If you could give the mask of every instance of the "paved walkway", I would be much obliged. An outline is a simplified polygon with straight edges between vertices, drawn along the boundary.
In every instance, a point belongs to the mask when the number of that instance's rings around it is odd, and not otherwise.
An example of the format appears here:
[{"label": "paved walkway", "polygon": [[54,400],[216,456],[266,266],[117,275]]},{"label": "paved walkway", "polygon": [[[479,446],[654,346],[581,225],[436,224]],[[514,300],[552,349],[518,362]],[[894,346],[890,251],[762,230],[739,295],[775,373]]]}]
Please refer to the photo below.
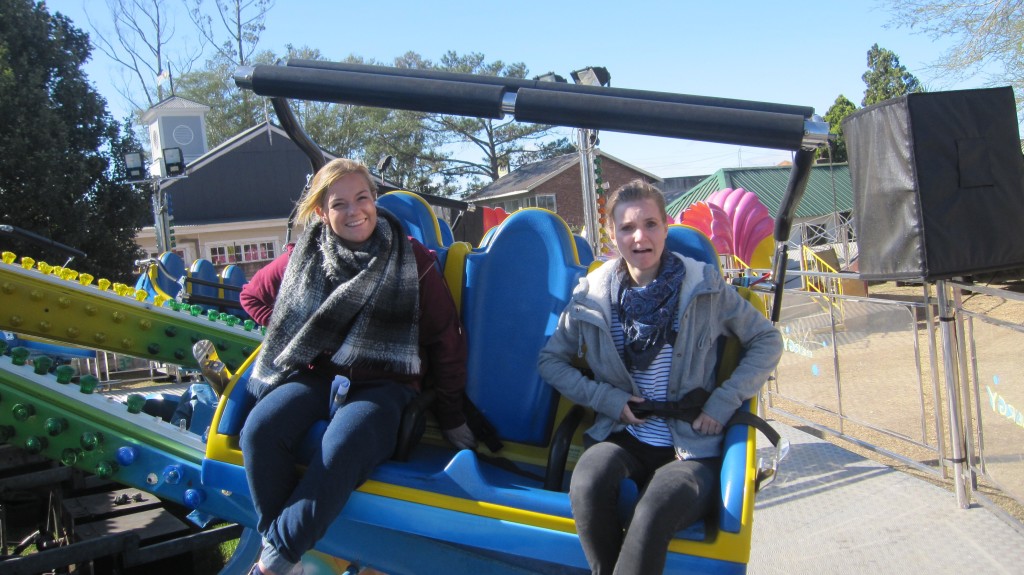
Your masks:
[{"label": "paved walkway", "polygon": [[791,427],[773,421],[772,425],[793,444],[790,455],[783,463],[777,480],[757,496],[752,551],[747,571],[753,575],[848,574],[933,574],[979,575],[1024,573],[1024,528],[1016,528],[977,503],[967,510],[958,509],[954,493],[849,451]]}]

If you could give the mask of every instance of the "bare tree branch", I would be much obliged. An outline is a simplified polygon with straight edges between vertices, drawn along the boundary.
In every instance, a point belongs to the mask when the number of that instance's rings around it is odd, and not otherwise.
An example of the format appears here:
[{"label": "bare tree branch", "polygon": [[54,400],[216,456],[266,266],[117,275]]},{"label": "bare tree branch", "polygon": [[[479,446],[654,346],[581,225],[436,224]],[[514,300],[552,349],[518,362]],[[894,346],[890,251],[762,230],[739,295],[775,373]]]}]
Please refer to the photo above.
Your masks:
[{"label": "bare tree branch", "polygon": [[[148,108],[163,99],[163,87],[159,77],[172,62],[167,51],[175,32],[165,0],[105,0],[114,30],[113,35],[102,31],[87,13],[86,17],[91,28],[94,47],[114,62],[122,66],[127,77],[117,88],[121,96],[133,106],[139,109],[143,108],[138,99],[140,92],[144,97]],[[188,73],[193,63],[202,55],[203,43],[186,53],[177,52],[174,60],[178,74]],[[187,44],[178,42],[181,47]]]},{"label": "bare tree branch", "polygon": [[[949,81],[958,81],[983,73],[990,83],[1012,83],[1020,95],[1024,86],[1024,45],[1020,42],[1024,34],[1024,0],[982,0],[957,2],[933,0],[890,0],[886,6],[892,17],[890,25],[915,29],[934,39],[949,38],[955,43],[930,68]],[[1001,72],[993,73],[983,71],[990,64],[1002,68]]]},{"label": "bare tree branch", "polygon": [[226,35],[226,40],[218,41],[219,34],[214,32],[213,18],[204,11],[205,0],[192,0],[192,4],[188,11],[190,17],[202,37],[213,46],[220,56],[241,66],[249,64],[252,56],[256,51],[261,34],[265,29],[266,14],[274,7],[274,0],[214,0],[217,18]]}]

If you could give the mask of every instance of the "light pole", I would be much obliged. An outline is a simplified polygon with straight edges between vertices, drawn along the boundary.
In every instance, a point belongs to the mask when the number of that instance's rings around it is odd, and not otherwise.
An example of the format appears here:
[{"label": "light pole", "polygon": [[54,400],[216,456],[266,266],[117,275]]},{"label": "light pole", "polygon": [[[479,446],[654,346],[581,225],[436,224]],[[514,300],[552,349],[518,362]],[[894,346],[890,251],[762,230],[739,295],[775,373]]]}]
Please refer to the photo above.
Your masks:
[{"label": "light pole", "polygon": [[154,218],[154,230],[158,253],[168,251],[174,247],[170,230],[170,217],[163,187],[165,181],[186,178],[184,159],[180,148],[163,148],[159,175],[144,176],[142,152],[132,152],[124,154],[124,158],[128,180],[124,183],[134,184],[149,183],[152,187],[152,206]]},{"label": "light pole", "polygon": [[[586,238],[595,256],[601,256],[601,242],[602,230],[597,211],[597,195],[594,164],[594,153],[598,140],[598,131],[581,128],[578,132],[578,147],[580,158],[580,164]],[[570,73],[576,84],[596,86],[607,86],[610,82],[610,75],[604,67],[587,67]]]}]

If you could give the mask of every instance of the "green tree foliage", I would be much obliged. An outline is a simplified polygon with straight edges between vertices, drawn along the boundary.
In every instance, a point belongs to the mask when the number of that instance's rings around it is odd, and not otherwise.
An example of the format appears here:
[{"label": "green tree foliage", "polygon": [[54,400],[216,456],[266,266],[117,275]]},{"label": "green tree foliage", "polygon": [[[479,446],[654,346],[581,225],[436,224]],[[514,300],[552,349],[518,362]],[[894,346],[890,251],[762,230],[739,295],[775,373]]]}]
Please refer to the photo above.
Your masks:
[{"label": "green tree foliage", "polygon": [[[400,110],[298,100],[289,102],[301,125],[312,140],[334,155],[359,159],[372,166],[385,156],[393,156],[394,160],[386,176],[389,181],[406,188],[450,195],[467,185],[481,185],[497,179],[499,167],[515,168],[526,163],[574,151],[572,144],[565,138],[551,140],[551,126],[523,124],[510,120],[495,120],[426,114]],[[254,97],[237,88],[231,78],[238,63],[220,53],[202,68],[181,76],[176,83],[176,95],[210,106],[211,110],[206,117],[208,143],[213,147],[265,120],[276,121],[269,99]],[[396,67],[430,69],[521,78],[528,72],[524,64],[485,63],[481,54],[462,56],[449,51],[438,65],[410,51],[394,61]],[[326,60],[318,49],[288,47],[284,59]],[[283,59],[268,50],[254,55],[249,63],[271,64]],[[349,56],[344,62],[376,65],[357,56]]]},{"label": "green tree foliage", "polygon": [[[372,167],[383,157],[391,155],[394,159],[386,176],[389,181],[407,189],[422,190],[428,188],[438,167],[429,161],[429,151],[435,144],[422,128],[422,115],[408,111],[306,101],[292,101],[291,105],[305,130],[313,140],[335,155],[359,159]],[[298,49],[288,46],[288,59],[326,60],[321,51],[305,47]],[[353,55],[343,61],[354,64],[378,64]]]},{"label": "green tree foliage", "polygon": [[923,88],[917,78],[902,65],[895,53],[874,44],[867,54],[867,60],[868,70],[861,76],[867,88],[861,105],[867,106],[910,93],[921,92]]},{"label": "green tree foliage", "polygon": [[989,77],[992,84],[1012,84],[1018,97],[1018,110],[1024,110],[1024,5],[1020,0],[981,0],[952,2],[935,0],[898,0],[888,2],[893,24],[917,30],[935,39],[951,39],[955,42],[934,64],[943,77],[959,80],[974,76],[989,65],[1002,69]]},{"label": "green tree foliage", "polygon": [[829,132],[835,136],[829,139],[829,149],[819,148],[816,152],[816,158],[830,157],[832,162],[838,163],[847,162],[848,157],[846,144],[842,129],[842,120],[858,109],[854,103],[841,94],[836,99],[823,118],[829,125]]},{"label": "green tree foliage", "polygon": [[[219,54],[205,63],[204,67],[179,76],[175,84],[175,95],[209,106],[210,110],[206,116],[207,141],[211,148],[264,121],[268,112],[269,102],[248,92],[238,89],[232,80],[232,76],[238,64]],[[263,63],[273,63],[274,55],[269,53],[260,53],[254,59]]]},{"label": "green tree foliage", "polygon": [[[76,260],[72,267],[118,281],[129,280],[138,251],[133,239],[146,220],[148,192],[115,181],[123,149],[139,147],[107,113],[105,100],[98,95],[81,68],[90,55],[89,37],[62,15],[49,15],[44,4],[25,0],[0,0],[0,134],[0,222],[22,228],[88,253],[87,261]],[[66,262],[67,254],[21,241],[2,238],[3,248],[57,265]]]},{"label": "green tree foliage", "polygon": [[176,94],[210,106],[212,114],[207,116],[207,138],[210,145],[216,145],[263,121],[268,114],[269,102],[247,90],[238,90],[231,79],[236,67],[259,63],[273,63],[276,58],[271,52],[257,52],[260,37],[265,28],[266,15],[275,3],[271,0],[213,0],[213,8],[208,8],[209,1],[191,0],[189,15],[199,36],[214,49],[214,56],[207,62],[206,67],[184,77],[185,86],[176,86]]},{"label": "green tree foliage", "polygon": [[[546,157],[545,153],[557,154],[568,147],[567,140],[555,145],[546,142],[552,137],[553,126],[520,123],[511,118],[501,120],[432,114],[424,116],[424,128],[431,134],[430,138],[440,145],[427,160],[442,166],[439,175],[447,182],[454,180],[468,180],[471,188],[487,184],[499,178],[501,168],[513,170],[524,164]],[[460,54],[450,50],[435,64],[412,51],[395,60],[396,67],[435,69],[442,71],[525,79],[529,71],[524,63],[486,62],[483,53]]]}]

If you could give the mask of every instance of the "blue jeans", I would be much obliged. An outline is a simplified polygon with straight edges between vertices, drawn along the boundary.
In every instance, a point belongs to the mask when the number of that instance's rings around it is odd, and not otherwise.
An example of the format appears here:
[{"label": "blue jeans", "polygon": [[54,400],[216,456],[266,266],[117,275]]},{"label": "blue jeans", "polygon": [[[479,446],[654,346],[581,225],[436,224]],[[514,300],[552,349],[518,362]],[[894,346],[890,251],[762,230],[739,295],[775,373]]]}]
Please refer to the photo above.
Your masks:
[{"label": "blue jeans", "polygon": [[402,409],[417,393],[408,386],[388,381],[379,381],[353,385],[346,402],[331,420],[304,474],[296,470],[298,446],[314,423],[328,418],[330,377],[304,370],[292,373],[287,381],[258,400],[245,422],[240,439],[248,482],[258,517],[257,531],[287,560],[296,564],[305,552],[313,548],[345,505],[351,494],[369,475],[375,467],[389,458],[395,450]]},{"label": "blue jeans", "polygon": [[[623,431],[585,450],[572,474],[569,494],[578,534],[586,557],[594,575],[646,575],[663,572],[669,543],[677,531],[705,516],[709,510],[718,484],[719,464],[717,459],[677,460],[672,447],[655,447],[642,443],[627,432]],[[631,518],[624,522],[618,511],[619,486],[625,478],[632,478],[640,489],[640,496]]]}]

